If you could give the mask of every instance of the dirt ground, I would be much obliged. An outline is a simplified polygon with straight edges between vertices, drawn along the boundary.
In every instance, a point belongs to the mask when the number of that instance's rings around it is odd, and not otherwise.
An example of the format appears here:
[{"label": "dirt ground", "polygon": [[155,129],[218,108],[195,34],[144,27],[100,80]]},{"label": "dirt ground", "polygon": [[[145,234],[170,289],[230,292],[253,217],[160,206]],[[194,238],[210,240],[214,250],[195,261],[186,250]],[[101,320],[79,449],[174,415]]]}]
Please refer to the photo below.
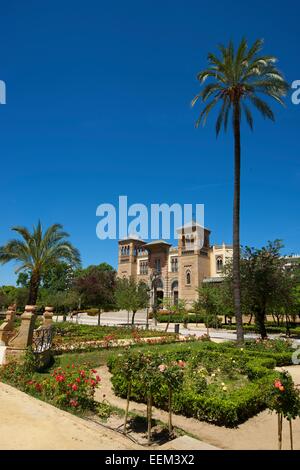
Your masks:
[{"label": "dirt ground", "polygon": [[[191,418],[187,418],[178,415],[174,415],[173,422],[174,425],[193,435],[204,442],[222,449],[241,450],[277,450],[277,416],[267,411],[265,411],[252,418],[235,429],[230,429],[213,425]],[[110,378],[110,373],[106,367],[102,367],[98,369],[101,380],[101,386],[96,393],[96,398],[100,401],[107,398],[111,404],[120,408],[125,408],[125,400],[114,395],[111,385]],[[300,419],[293,421],[294,445],[294,449],[300,450]],[[300,366],[289,366],[284,368],[290,372],[296,384],[300,384]],[[289,432],[288,423],[285,421],[283,425],[283,449],[290,449]],[[145,415],[147,407],[143,404],[132,402],[129,410]],[[158,409],[154,409],[153,418],[166,422],[168,418],[167,413]]]},{"label": "dirt ground", "polygon": [[85,450],[112,449],[116,450],[135,449],[139,449],[140,447],[114,431],[107,430],[68,413],[58,409],[48,404],[38,400],[5,384],[0,383],[0,450],[26,450],[31,449],[38,450],[69,450],[78,449]]}]

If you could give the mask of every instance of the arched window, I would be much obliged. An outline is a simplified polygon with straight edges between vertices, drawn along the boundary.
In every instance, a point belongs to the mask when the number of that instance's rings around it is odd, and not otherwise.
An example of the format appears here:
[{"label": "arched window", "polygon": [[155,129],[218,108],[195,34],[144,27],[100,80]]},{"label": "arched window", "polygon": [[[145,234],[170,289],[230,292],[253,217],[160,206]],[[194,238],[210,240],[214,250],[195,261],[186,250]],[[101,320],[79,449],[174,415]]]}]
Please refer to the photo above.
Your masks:
[{"label": "arched window", "polygon": [[176,280],[172,282],[171,289],[173,291],[178,289],[178,281]]},{"label": "arched window", "polygon": [[176,257],[172,257],[171,262],[171,272],[177,272],[178,270],[178,258]]},{"label": "arched window", "polygon": [[186,285],[190,285],[191,283],[191,273],[188,269],[188,271],[186,271]]},{"label": "arched window", "polygon": [[217,272],[218,272],[222,271],[223,267],[223,261],[222,257],[218,257],[216,260],[216,268]]}]

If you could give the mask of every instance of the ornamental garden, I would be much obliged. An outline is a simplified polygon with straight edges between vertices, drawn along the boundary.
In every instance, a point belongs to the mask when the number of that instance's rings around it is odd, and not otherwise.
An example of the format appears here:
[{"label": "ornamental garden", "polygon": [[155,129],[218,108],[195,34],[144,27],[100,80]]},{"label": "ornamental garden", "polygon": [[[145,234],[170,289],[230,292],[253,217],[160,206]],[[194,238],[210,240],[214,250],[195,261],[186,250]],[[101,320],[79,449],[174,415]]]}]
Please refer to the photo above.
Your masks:
[{"label": "ornamental garden", "polygon": [[[60,244],[48,248],[52,258],[57,247],[57,260],[45,256],[45,241],[61,240],[65,235],[60,226],[48,228],[52,236],[42,233],[42,228],[38,225],[33,234],[21,231],[27,240],[44,240],[38,273],[33,265],[18,277],[18,287],[3,286],[1,290],[1,300],[5,310],[0,325],[0,380],[36,398],[81,417],[114,426],[132,439],[133,433],[138,441],[147,446],[158,445],[159,439],[169,440],[188,431],[174,426],[174,416],[180,416],[224,428],[237,428],[264,410],[275,412],[278,418],[278,427],[272,431],[278,434],[278,449],[282,448],[282,432],[284,419],[289,422],[290,448],[294,448],[293,424],[300,414],[300,397],[298,387],[284,368],[296,364],[299,332],[299,265],[287,270],[280,255],[280,243],[270,244],[262,250],[245,251],[248,255],[241,259],[243,324],[244,331],[257,332],[252,340],[237,341],[224,337],[221,343],[214,342],[214,332],[227,331],[234,333],[236,329],[232,306],[232,274],[230,268],[224,274],[224,281],[221,286],[200,286],[192,311],[186,309],[184,299],[179,299],[176,306],[169,301],[149,307],[149,293],[146,285],[131,279],[118,279],[113,268],[105,263],[81,269],[78,252],[69,244],[67,252],[60,253]],[[118,316],[120,308],[128,311],[127,321],[119,326],[101,325],[102,315],[108,311],[111,319]],[[147,319],[142,328],[134,317],[143,309],[147,309]],[[8,260],[12,246],[1,247],[2,259]],[[160,423],[153,419],[154,410],[161,410],[163,419]],[[81,314],[93,320],[93,325],[80,324]],[[138,404],[144,409],[140,415],[134,410]],[[174,323],[180,324],[180,332],[175,332]],[[188,325],[193,326],[193,334],[189,334]],[[267,337],[271,333],[275,335],[271,340]],[[137,431],[139,419],[141,431]]]}]

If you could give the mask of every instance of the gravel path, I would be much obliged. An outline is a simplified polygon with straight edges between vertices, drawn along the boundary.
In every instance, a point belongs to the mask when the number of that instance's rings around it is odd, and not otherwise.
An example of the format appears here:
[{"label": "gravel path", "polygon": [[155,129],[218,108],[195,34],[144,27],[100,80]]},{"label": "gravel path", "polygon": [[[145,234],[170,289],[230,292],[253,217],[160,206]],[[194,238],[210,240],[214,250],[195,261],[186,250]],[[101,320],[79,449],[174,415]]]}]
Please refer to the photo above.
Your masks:
[{"label": "gravel path", "polygon": [[[210,444],[223,449],[240,450],[277,450],[277,416],[267,411],[265,411],[252,418],[235,429],[229,429],[202,422],[192,418],[188,418],[178,415],[174,415],[173,422],[175,426],[180,428],[193,435],[205,443]],[[125,409],[126,400],[116,396],[113,391],[110,380],[111,375],[106,366],[98,368],[99,375],[101,376],[101,386],[96,393],[96,399],[100,401],[104,398],[108,400],[111,404],[120,408]],[[294,448],[300,451],[300,418],[293,422],[294,440]],[[130,411],[135,412],[139,414],[146,415],[146,405],[140,403],[130,402]],[[290,372],[296,384],[300,383],[300,366],[289,366],[284,368]],[[285,420],[283,427],[283,449],[289,449],[289,431],[288,424]],[[153,413],[153,417],[167,423],[167,412],[154,408]]]}]

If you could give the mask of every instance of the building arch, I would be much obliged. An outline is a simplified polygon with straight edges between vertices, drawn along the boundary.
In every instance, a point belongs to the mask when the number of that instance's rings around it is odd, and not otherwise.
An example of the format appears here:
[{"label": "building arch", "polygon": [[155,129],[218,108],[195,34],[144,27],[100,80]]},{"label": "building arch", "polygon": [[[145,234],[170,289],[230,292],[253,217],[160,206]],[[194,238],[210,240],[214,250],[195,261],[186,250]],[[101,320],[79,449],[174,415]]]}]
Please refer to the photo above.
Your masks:
[{"label": "building arch", "polygon": [[171,284],[171,295],[173,304],[176,305],[178,304],[178,280],[173,280]]},{"label": "building arch", "polygon": [[216,259],[216,271],[218,272],[222,271],[223,267],[223,258],[222,256],[218,256]]}]

